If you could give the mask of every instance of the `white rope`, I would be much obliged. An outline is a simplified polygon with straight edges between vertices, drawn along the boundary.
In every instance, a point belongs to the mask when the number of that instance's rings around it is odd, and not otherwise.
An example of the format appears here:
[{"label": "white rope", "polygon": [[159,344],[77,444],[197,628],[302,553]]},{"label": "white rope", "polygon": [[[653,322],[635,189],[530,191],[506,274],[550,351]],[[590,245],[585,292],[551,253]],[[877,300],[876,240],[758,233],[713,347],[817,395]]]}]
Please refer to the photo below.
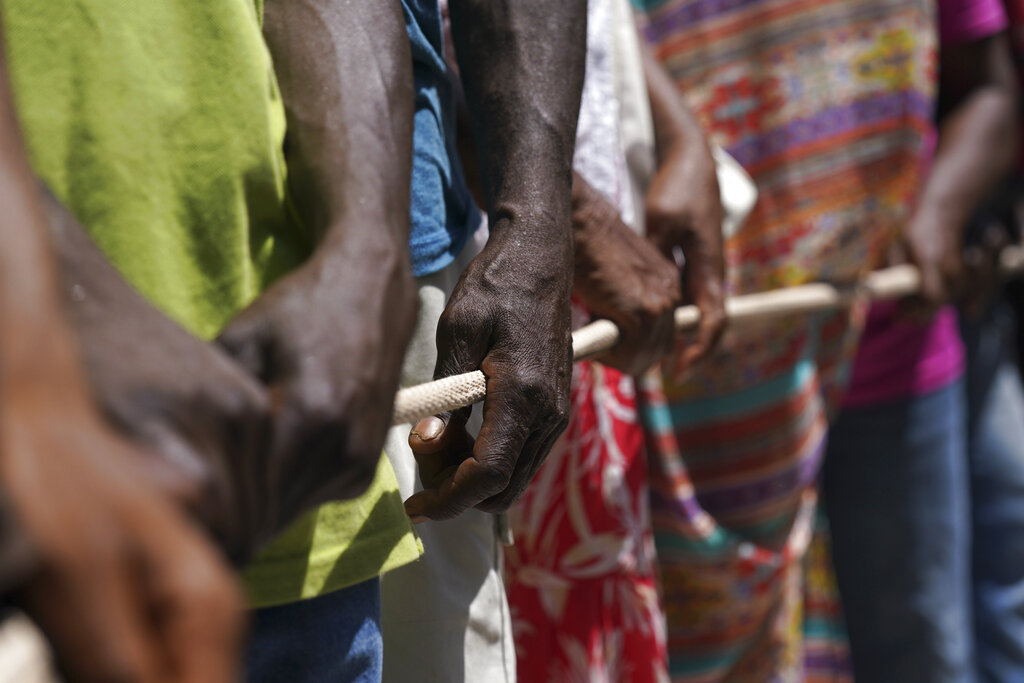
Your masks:
[{"label": "white rope", "polygon": [[[726,316],[731,329],[739,328],[744,325],[778,317],[816,313],[840,309],[862,296],[873,301],[891,300],[916,293],[920,286],[920,277],[916,268],[910,265],[902,265],[871,273],[857,286],[839,287],[822,283],[816,283],[730,298],[726,303]],[[486,378],[481,371],[473,371],[401,390],[396,394],[393,424],[414,424],[424,417],[472,405],[486,397]],[[573,332],[573,354],[576,361],[592,358],[610,349],[618,342],[619,333],[617,325],[603,318]],[[1001,255],[1000,273],[1005,276],[1024,273],[1024,248],[1013,247],[1004,249]],[[683,306],[675,310],[676,331],[693,330],[699,325],[700,313],[696,306]]]}]

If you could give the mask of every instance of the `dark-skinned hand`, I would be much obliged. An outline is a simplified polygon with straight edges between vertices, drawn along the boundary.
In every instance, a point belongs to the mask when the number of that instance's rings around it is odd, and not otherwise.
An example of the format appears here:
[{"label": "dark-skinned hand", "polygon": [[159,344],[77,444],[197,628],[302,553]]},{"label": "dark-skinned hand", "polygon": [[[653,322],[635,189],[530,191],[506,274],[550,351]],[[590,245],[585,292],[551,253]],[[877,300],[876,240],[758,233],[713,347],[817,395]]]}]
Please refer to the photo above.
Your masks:
[{"label": "dark-skinned hand", "polygon": [[715,163],[702,130],[694,118],[671,77],[649,48],[643,48],[643,65],[649,93],[655,132],[658,167],[646,194],[646,220],[648,236],[669,260],[683,256],[683,292],[686,302],[697,306],[702,315],[694,341],[679,354],[672,356],[673,372],[682,371],[711,354],[722,335],[726,325],[724,291],[724,250],[722,234],[723,213]]},{"label": "dark-skinned hand", "polygon": [[1017,163],[1020,118],[1018,82],[1007,35],[1003,32],[972,41],[965,41],[943,48],[940,54],[938,115],[939,133],[935,155],[920,193],[918,206],[904,233],[902,245],[907,259],[921,270],[921,292],[903,303],[904,313],[919,320],[928,320],[942,305],[959,300],[965,292],[965,271],[962,248],[965,232],[972,216]]},{"label": "dark-skinned hand", "polygon": [[580,177],[575,176],[573,189],[574,205],[575,269],[574,294],[594,315],[611,319],[620,329],[620,340],[614,348],[595,360],[632,375],[639,375],[672,350],[674,339],[674,309],[682,300],[679,272],[676,266],[658,251],[651,243],[624,224],[614,207]]},{"label": "dark-skinned hand", "polygon": [[46,208],[59,259],[65,307],[76,336],[93,394],[106,417],[124,434],[146,448],[145,455],[158,455],[164,467],[149,466],[146,471],[159,477],[156,483],[207,527],[230,558],[241,563],[277,530],[268,513],[277,490],[266,472],[266,446],[269,424],[269,400],[261,385],[223,351],[194,337],[144,300],[123,280],[69,212],[48,194]]},{"label": "dark-skinned hand", "polygon": [[317,255],[307,264],[278,282],[225,328],[217,342],[270,389],[274,411],[269,461],[270,479],[282,486],[276,519],[289,519],[311,502],[359,496],[373,480],[390,420],[405,349],[416,321],[416,299],[406,256],[398,257],[388,248],[367,244],[363,250],[354,247],[339,254]]},{"label": "dark-skinned hand", "polygon": [[345,2],[338,0],[267,0],[264,4],[264,35],[273,60],[287,117],[288,137],[285,148],[290,198],[316,249],[308,261],[275,283],[223,330],[218,343],[269,389],[272,407],[272,434],[269,440],[269,476],[281,486],[273,517],[283,523],[314,503],[359,496],[373,481],[390,421],[404,353],[416,321],[416,300],[410,265],[409,236],[412,139],[414,105],[412,59],[400,2]]},{"label": "dark-skinned hand", "polygon": [[901,305],[902,315],[921,322],[926,322],[942,307],[959,298],[964,288],[964,272],[963,253],[961,244],[962,226],[952,225],[940,215],[923,205],[910,222],[903,234],[902,250],[898,249],[895,260],[904,260],[916,266],[920,271],[921,285],[919,293],[904,300]]},{"label": "dark-skinned hand", "polygon": [[961,305],[965,317],[972,320],[979,320],[992,304],[998,293],[1002,282],[999,271],[1002,251],[1012,243],[1007,228],[997,222],[992,222],[982,228],[978,241],[966,247],[963,253],[964,279],[966,284],[963,291]]},{"label": "dark-skinned hand", "polygon": [[82,385],[69,374],[52,383],[37,374],[32,382],[3,386],[0,415],[0,481],[8,505],[29,540],[34,563],[28,579],[13,593],[13,601],[38,623],[49,640],[68,679],[81,682],[138,681],[144,683],[219,683],[236,680],[243,618],[240,589],[216,552],[147,479],[137,465],[152,460],[112,434],[87,402]]},{"label": "dark-skinned hand", "polygon": [[475,139],[484,204],[488,212],[490,237],[481,254],[465,269],[438,324],[436,378],[479,369],[488,379],[482,426],[474,443],[466,431],[469,409],[420,422],[409,437],[424,489],[406,501],[406,512],[415,519],[448,519],[474,507],[488,513],[506,510],[520,495],[567,424],[572,365],[570,307],[573,264],[571,217],[571,169],[585,62],[586,4],[583,0],[549,3],[539,0],[451,0],[451,38],[457,54],[467,117]]},{"label": "dark-skinned hand", "polygon": [[687,368],[707,357],[714,349],[725,329],[724,264],[722,233],[722,208],[714,162],[703,140],[677,145],[664,157],[647,192],[646,201],[646,216],[648,236],[667,258],[673,259],[676,249],[680,250],[685,260],[683,267],[683,292],[686,302],[695,304],[701,313],[700,323],[694,340],[682,353],[677,369]]},{"label": "dark-skinned hand", "polygon": [[483,411],[483,423],[475,443],[466,430],[470,409],[425,419],[416,426],[408,440],[418,463],[423,490],[406,501],[406,511],[416,521],[450,519],[473,507],[488,512],[503,512],[520,496],[568,422],[572,357],[569,301],[571,282],[570,254],[565,254],[565,267],[553,271],[540,264],[550,263],[550,254],[537,254],[543,242],[520,237],[514,259],[502,241],[515,233],[508,229],[492,236],[486,248],[465,270],[440,320],[437,333],[438,359],[434,375],[438,378],[479,369],[487,376],[487,396]]}]

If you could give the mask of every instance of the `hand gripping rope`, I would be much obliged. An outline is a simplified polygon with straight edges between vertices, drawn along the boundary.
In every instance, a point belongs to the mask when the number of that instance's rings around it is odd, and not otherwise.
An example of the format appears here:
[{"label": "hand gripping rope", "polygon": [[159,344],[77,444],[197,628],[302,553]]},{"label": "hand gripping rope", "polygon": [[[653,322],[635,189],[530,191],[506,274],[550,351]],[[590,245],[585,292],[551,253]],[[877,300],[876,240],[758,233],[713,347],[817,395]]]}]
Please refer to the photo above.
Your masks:
[{"label": "hand gripping rope", "polygon": [[[816,283],[730,298],[726,302],[726,316],[731,329],[777,317],[815,313],[841,309],[861,297],[871,301],[891,300],[917,293],[920,287],[920,277],[916,267],[909,265],[902,265],[871,273],[856,285],[845,287]],[[399,390],[395,398],[393,424],[413,424],[428,416],[473,405],[486,397],[486,376],[478,370]],[[573,332],[573,349],[574,361],[589,359],[610,349],[618,342],[619,332],[617,326],[609,320],[600,319]],[[1006,277],[1024,273],[1024,247],[1009,247],[1001,253],[1000,274]],[[692,330],[698,326],[700,318],[699,310],[693,305],[678,308],[675,312],[676,331]]]}]

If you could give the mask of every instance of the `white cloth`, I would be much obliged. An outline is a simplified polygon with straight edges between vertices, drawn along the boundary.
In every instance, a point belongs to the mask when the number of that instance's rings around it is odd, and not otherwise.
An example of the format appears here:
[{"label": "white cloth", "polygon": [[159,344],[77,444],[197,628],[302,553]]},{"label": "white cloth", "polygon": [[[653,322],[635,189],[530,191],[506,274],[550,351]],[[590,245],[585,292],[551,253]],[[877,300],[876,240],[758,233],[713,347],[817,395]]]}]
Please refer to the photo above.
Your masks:
[{"label": "white cloth", "polygon": [[[586,68],[573,163],[574,169],[596,190],[617,208],[624,222],[638,228],[640,216],[638,212],[625,153],[621,115],[619,73],[617,68],[616,21],[622,21],[617,7],[626,0],[588,0]],[[639,85],[643,85],[642,72],[639,76]],[[642,87],[642,94],[646,98],[646,87]]]},{"label": "white cloth", "polygon": [[655,134],[640,45],[640,39],[629,0],[615,0],[611,9],[614,33],[612,46],[613,52],[613,73],[615,96],[619,105],[619,120],[621,153],[625,159],[628,172],[634,216],[628,223],[640,233],[645,233],[644,210],[646,192],[656,169]]},{"label": "white cloth", "polygon": [[[419,561],[385,574],[381,579],[384,652],[383,683],[477,683],[511,683],[516,680],[514,646],[507,601],[502,576],[502,536],[499,518],[472,509],[453,521],[420,523],[416,528],[424,546],[424,556]],[[431,380],[437,354],[435,342],[436,324],[465,266],[478,253],[477,240],[470,240],[456,261],[441,272],[417,279],[419,308],[417,326],[403,365],[402,386],[410,386]],[[422,488],[408,440],[411,425],[399,425],[389,431],[385,449],[395,471],[403,500]],[[472,432],[479,429],[480,407],[476,408],[470,424]]]}]

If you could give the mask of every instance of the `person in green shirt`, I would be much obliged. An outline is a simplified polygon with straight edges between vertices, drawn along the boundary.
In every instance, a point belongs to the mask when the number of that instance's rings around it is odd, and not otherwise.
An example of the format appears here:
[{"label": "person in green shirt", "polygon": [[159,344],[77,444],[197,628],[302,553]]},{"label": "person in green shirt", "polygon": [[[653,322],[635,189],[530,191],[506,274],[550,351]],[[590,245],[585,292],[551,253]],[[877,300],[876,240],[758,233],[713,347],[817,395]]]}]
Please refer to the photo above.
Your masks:
[{"label": "person in green shirt", "polygon": [[[122,0],[0,0],[9,19],[12,77],[34,169],[53,192],[50,207],[68,301],[97,394],[114,423],[164,453],[175,490],[238,564],[260,551],[246,573],[252,604],[267,607],[330,594],[349,625],[372,615],[374,598],[344,602],[344,594],[418,555],[389,464],[378,460],[405,344],[416,321],[408,248],[412,104],[410,56],[399,3],[267,0],[264,43],[260,35],[261,3],[250,0],[168,0],[125,8]],[[497,512],[507,508],[523,490],[566,422],[571,364],[569,305],[572,257],[570,171],[583,65],[585,3],[577,0],[545,16],[538,2],[465,0],[452,9],[457,43],[468,65],[462,74],[482,149],[491,232],[485,251],[467,267],[438,328],[444,337],[437,374],[483,368],[493,391],[475,447],[461,439],[467,414],[446,415],[441,446],[420,459],[425,488],[405,504],[407,514],[445,520],[471,508]],[[304,607],[328,604],[322,598],[293,605],[283,637],[334,629]],[[315,502],[356,497],[309,513],[267,547],[267,541]],[[322,680],[309,660],[291,680]],[[219,338],[215,347],[192,337]]]},{"label": "person in green shirt", "polygon": [[[149,469],[208,528],[231,559],[245,570],[252,606],[279,604],[373,582],[382,571],[415,559],[420,551],[381,449],[405,345],[416,315],[407,251],[412,117],[410,61],[399,8],[373,3],[283,3],[268,36],[282,75],[280,88],[260,26],[262,6],[249,0],[172,0],[126,8],[114,0],[2,0],[12,84],[33,170],[49,189],[48,210],[66,302],[95,394],[109,419],[138,442],[154,447],[164,458]],[[294,28],[318,12],[371,27],[376,60],[354,64],[352,51],[334,50],[315,30],[296,36]],[[223,332],[219,345],[201,342]]]}]

